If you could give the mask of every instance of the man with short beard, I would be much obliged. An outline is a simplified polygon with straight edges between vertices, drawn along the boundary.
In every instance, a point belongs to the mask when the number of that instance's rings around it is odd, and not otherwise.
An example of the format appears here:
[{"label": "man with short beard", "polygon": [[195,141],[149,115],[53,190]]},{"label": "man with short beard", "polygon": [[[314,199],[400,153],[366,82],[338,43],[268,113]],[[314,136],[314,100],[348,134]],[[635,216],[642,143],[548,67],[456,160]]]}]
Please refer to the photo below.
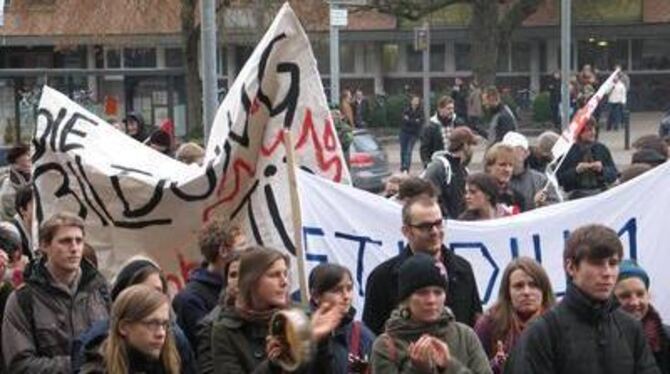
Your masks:
[{"label": "man with short beard", "polygon": [[449,137],[449,144],[446,151],[440,152],[434,154],[431,161],[421,177],[429,181],[434,184],[438,191],[438,198],[443,215],[446,217],[455,219],[465,211],[465,181],[469,172],[466,167],[469,163],[473,154],[473,146],[477,144],[476,137],[468,127],[460,126],[452,130]]}]

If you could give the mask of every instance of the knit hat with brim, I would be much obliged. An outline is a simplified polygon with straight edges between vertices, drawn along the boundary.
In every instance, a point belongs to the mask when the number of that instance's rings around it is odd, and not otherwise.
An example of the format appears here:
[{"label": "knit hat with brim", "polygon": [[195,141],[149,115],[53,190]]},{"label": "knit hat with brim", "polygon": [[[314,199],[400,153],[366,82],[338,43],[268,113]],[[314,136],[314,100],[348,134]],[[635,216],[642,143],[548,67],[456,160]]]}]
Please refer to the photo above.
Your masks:
[{"label": "knit hat with brim", "polygon": [[446,275],[443,267],[432,257],[423,253],[416,253],[403,263],[399,269],[398,286],[398,300],[402,301],[406,299],[413,293],[422,288],[430,286],[436,286],[447,290],[447,284]]},{"label": "knit hat with brim", "polygon": [[618,282],[625,279],[632,278],[637,278],[641,280],[644,284],[646,289],[649,289],[650,281],[649,277],[645,270],[641,267],[633,260],[628,259],[621,262],[619,268],[619,273],[617,281]]},{"label": "knit hat with brim", "polygon": [[275,249],[260,247],[254,247],[245,251],[241,256],[239,268],[239,276],[238,280],[239,296],[248,306],[251,306],[251,296],[254,291],[255,286],[257,282],[261,277],[277,260],[281,259],[285,260],[287,267],[290,265],[289,258],[283,253]]}]

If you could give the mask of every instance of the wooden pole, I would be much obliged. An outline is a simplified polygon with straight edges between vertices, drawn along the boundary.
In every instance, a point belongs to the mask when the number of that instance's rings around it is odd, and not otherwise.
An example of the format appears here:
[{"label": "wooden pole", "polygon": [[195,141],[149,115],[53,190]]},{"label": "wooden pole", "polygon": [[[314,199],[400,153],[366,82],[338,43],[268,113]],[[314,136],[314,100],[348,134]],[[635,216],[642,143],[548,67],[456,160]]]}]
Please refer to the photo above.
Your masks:
[{"label": "wooden pole", "polygon": [[295,157],[291,131],[287,129],[283,129],[283,136],[284,144],[286,151],[286,161],[289,184],[289,190],[291,202],[292,221],[294,232],[294,243],[296,250],[296,255],[300,292],[302,306],[306,309],[309,305],[305,269],[305,261],[304,250],[302,244],[302,229],[301,208],[297,186],[296,171],[297,167]]}]

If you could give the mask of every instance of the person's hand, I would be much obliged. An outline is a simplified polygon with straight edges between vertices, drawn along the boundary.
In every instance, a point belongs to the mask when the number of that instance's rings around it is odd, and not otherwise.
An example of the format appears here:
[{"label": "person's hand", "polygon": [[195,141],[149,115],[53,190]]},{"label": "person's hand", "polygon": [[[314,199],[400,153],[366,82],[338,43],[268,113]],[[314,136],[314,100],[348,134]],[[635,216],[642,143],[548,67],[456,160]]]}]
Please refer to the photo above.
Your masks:
[{"label": "person's hand", "polygon": [[581,162],[577,164],[576,168],[576,172],[581,174],[582,173],[589,169],[590,169],[590,163],[585,162]]},{"label": "person's hand", "polygon": [[444,342],[434,337],[430,337],[432,350],[431,356],[435,366],[442,369],[446,368],[450,360],[450,353],[448,345]]},{"label": "person's hand", "polygon": [[266,354],[268,358],[271,362],[275,362],[281,355],[283,349],[283,345],[277,336],[269,335],[266,338],[266,344],[265,348]]},{"label": "person's hand", "polygon": [[337,305],[333,303],[325,302],[324,301],[312,316],[311,321],[312,337],[315,342],[319,342],[335,329],[340,323],[346,311],[344,311],[342,306]]},{"label": "person's hand", "polygon": [[408,348],[411,364],[418,370],[424,372],[432,372],[434,367],[432,358],[430,357],[433,350],[432,344],[430,336],[424,334],[416,341],[410,344]]},{"label": "person's hand", "polygon": [[591,163],[591,169],[598,173],[602,172],[603,166],[601,161],[595,161]]},{"label": "person's hand", "polygon": [[542,206],[546,203],[547,195],[544,189],[542,189],[535,194],[534,199],[535,206],[538,207]]},{"label": "person's hand", "polygon": [[504,345],[502,341],[498,340],[496,344],[496,353],[494,357],[494,360],[497,364],[502,365],[507,359],[507,355],[504,349]]}]

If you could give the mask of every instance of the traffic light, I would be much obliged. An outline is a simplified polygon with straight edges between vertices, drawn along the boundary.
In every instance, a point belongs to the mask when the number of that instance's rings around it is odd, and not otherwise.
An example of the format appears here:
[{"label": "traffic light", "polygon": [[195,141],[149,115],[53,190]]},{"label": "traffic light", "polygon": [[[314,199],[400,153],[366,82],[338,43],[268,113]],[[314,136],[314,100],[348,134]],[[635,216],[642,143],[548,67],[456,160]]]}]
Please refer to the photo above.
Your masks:
[{"label": "traffic light", "polygon": [[423,27],[419,28],[415,28],[414,31],[414,46],[415,50],[420,51],[422,51],[428,48],[428,29]]}]

